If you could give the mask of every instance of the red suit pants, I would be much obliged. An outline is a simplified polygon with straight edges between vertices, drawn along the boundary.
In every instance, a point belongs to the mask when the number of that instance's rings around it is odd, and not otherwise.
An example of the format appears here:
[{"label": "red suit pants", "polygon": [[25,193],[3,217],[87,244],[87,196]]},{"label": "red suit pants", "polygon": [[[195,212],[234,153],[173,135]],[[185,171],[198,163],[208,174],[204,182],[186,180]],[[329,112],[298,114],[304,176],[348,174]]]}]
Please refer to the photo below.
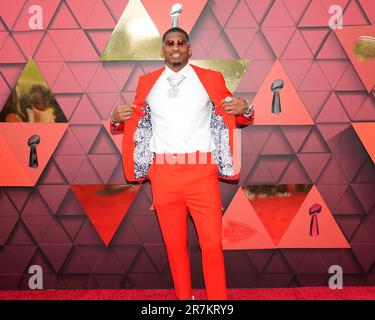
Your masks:
[{"label": "red suit pants", "polygon": [[[165,244],[177,299],[189,299],[192,295],[191,274],[190,267],[188,241],[188,212],[190,212],[197,231],[202,257],[202,265],[205,284],[208,299],[217,299],[223,300],[227,299],[226,288],[225,268],[222,245],[222,214],[217,165],[211,161],[211,153],[196,153],[188,154],[168,155],[168,159],[163,155],[157,155],[149,169],[149,176],[151,183],[153,198],[153,203]],[[191,156],[196,157],[196,163],[191,164]],[[203,161],[206,156],[208,161]]]}]

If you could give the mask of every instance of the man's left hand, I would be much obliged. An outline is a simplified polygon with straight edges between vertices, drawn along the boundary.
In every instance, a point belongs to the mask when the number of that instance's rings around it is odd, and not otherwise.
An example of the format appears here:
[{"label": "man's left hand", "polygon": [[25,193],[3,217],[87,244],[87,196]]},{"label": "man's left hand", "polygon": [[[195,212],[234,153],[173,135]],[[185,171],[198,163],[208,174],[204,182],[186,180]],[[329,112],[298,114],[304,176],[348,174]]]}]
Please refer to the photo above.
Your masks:
[{"label": "man's left hand", "polygon": [[246,113],[248,109],[248,105],[247,101],[242,98],[238,97],[232,97],[232,101],[230,102],[226,102],[225,98],[221,101],[224,108],[228,114],[241,115]]}]

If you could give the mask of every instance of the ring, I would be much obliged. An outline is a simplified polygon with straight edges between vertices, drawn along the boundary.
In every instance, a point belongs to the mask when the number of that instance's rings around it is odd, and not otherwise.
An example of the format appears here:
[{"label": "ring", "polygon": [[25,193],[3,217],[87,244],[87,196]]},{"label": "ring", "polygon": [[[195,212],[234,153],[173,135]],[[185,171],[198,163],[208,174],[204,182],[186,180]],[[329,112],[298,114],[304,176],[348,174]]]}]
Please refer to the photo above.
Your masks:
[{"label": "ring", "polygon": [[225,98],[225,102],[229,103],[233,101],[232,98],[233,97],[228,96]]}]

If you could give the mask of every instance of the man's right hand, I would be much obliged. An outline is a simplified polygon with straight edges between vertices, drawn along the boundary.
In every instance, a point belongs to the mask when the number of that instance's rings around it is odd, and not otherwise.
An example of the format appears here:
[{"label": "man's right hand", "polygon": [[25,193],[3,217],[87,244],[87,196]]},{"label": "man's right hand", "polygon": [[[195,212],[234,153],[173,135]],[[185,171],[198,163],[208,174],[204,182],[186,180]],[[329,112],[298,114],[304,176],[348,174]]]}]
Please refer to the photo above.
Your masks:
[{"label": "man's right hand", "polygon": [[111,119],[115,122],[121,122],[126,121],[130,119],[133,113],[133,109],[137,107],[133,104],[131,105],[120,105],[115,108],[112,112],[111,115]]}]

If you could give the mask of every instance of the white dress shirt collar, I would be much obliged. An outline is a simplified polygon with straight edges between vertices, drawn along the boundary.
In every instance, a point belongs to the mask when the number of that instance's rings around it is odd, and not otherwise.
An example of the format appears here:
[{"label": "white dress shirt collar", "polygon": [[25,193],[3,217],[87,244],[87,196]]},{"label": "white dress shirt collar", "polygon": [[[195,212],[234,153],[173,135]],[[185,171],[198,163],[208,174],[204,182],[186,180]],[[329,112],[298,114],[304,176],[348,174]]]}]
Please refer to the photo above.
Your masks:
[{"label": "white dress shirt collar", "polygon": [[164,75],[167,77],[173,74],[177,74],[176,73],[184,75],[185,77],[191,72],[192,68],[189,63],[187,65],[183,67],[180,71],[176,72],[174,71],[166,65],[165,64],[165,68]]}]

